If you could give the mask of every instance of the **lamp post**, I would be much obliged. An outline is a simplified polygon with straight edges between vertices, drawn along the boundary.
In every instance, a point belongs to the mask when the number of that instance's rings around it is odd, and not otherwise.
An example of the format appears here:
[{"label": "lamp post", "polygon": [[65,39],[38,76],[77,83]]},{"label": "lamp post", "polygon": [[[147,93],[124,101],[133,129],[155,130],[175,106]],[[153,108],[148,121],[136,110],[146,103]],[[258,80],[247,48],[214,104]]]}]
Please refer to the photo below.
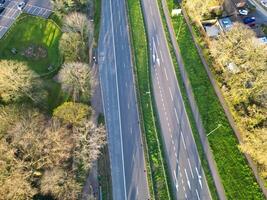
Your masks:
[{"label": "lamp post", "polygon": [[218,124],[218,126],[207,134],[207,137],[214,132],[219,128],[223,125],[222,124]]}]

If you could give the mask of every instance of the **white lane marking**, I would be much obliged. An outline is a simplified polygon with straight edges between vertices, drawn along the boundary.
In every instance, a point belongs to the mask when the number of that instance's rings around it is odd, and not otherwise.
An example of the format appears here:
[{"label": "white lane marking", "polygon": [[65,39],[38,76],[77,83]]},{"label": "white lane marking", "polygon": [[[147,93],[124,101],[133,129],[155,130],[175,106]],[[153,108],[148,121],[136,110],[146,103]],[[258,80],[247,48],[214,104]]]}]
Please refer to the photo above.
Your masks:
[{"label": "white lane marking", "polygon": [[153,26],[156,31],[156,26],[154,20],[153,21]]},{"label": "white lane marking", "polygon": [[198,200],[200,200],[200,197],[197,189],[196,188],[196,192]]},{"label": "white lane marking", "polygon": [[175,111],[175,115],[178,123],[179,125],[179,120],[176,108],[174,109]]},{"label": "white lane marking", "polygon": [[162,52],[160,49],[160,54],[162,62],[164,62]]},{"label": "white lane marking", "polygon": [[120,128],[119,126],[120,134],[120,139],[122,156],[122,163],[123,173],[123,177],[124,195],[124,199],[127,199],[126,185],[125,174],[124,157],[123,145],[122,136],[121,116],[120,105],[119,93],[118,84],[117,67],[116,54],[115,43],[114,32],[114,28],[113,15],[112,4],[111,0],[109,1],[110,5],[111,22],[112,32],[112,38],[114,55],[114,59],[116,71],[115,75],[116,79],[116,86],[118,102],[118,106],[119,112],[118,111],[119,117]]},{"label": "white lane marking", "polygon": [[202,190],[202,184],[201,179],[202,177],[199,173],[197,167],[195,167],[196,173],[197,171],[198,180],[199,184],[200,184]]},{"label": "white lane marking", "polygon": [[191,165],[190,161],[187,157],[187,159],[189,166],[192,177],[193,179],[194,177]]},{"label": "white lane marking", "polygon": [[159,41],[159,39],[157,35],[156,34],[156,38],[158,45],[160,44]]},{"label": "white lane marking", "polygon": [[176,171],[174,170],[173,169],[174,179],[175,177],[175,183],[176,189],[178,192],[178,180],[176,175]]},{"label": "white lane marking", "polygon": [[183,134],[181,130],[182,141],[185,149],[186,151],[186,147]]},{"label": "white lane marking", "polygon": [[175,157],[177,157],[177,153],[175,151]]},{"label": "white lane marking", "polygon": [[174,142],[172,138],[171,143],[172,141],[172,145],[174,145]]},{"label": "white lane marking", "polygon": [[185,192],[185,199],[187,199],[187,194]]},{"label": "white lane marking", "polygon": [[175,152],[176,150],[175,146],[174,145],[173,148]]},{"label": "white lane marking", "polygon": [[130,108],[130,103],[128,101],[128,111]]},{"label": "white lane marking", "polygon": [[168,76],[167,75],[166,68],[164,66],[164,70],[167,81],[168,81]]},{"label": "white lane marking", "polygon": [[173,96],[170,88],[168,88],[169,90],[170,95],[173,102]]},{"label": "white lane marking", "polygon": [[188,176],[187,171],[188,170],[184,169],[187,181],[187,183],[189,187],[190,191],[191,189],[191,187],[190,182]]}]

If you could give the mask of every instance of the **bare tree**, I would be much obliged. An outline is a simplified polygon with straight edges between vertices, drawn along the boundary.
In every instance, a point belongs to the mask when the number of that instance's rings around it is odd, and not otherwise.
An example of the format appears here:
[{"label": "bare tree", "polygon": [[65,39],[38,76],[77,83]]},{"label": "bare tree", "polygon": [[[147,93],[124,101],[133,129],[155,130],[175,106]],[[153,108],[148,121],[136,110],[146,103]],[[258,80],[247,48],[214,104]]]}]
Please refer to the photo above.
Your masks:
[{"label": "bare tree", "polygon": [[68,172],[61,168],[55,168],[45,171],[45,172],[41,180],[41,192],[44,194],[51,194],[54,198],[62,200],[77,200],[81,192],[82,188],[82,186],[76,181],[75,174]]},{"label": "bare tree", "polygon": [[0,63],[1,68],[0,75],[0,100],[4,101],[5,102],[16,101],[26,97],[31,99],[32,101],[36,102],[40,102],[44,97],[44,90],[40,89],[42,88],[42,83],[38,77],[38,75],[28,68],[25,64],[21,62],[2,60]]},{"label": "bare tree", "polygon": [[79,101],[84,102],[88,102],[91,96],[91,90],[94,83],[93,77],[90,69],[88,65],[83,63],[73,62],[71,63],[65,63],[59,73],[59,75],[58,79],[62,86],[62,89],[70,95],[75,102]]},{"label": "bare tree", "polygon": [[93,27],[89,20],[87,18],[85,14],[77,12],[72,12],[64,17],[63,22],[63,28],[62,28],[64,32],[75,32],[80,34],[82,38],[82,41],[86,42],[90,46],[92,45],[93,35]]},{"label": "bare tree", "polygon": [[106,135],[105,128],[101,125],[100,127],[96,127],[91,121],[84,121],[82,125],[75,128],[74,133],[75,131],[76,140],[77,140],[74,154],[75,160],[74,166],[82,166],[82,167],[84,171],[88,171],[90,168],[93,162],[96,161],[101,152],[101,148],[103,147],[106,142]]},{"label": "bare tree", "polygon": [[81,36],[79,33],[71,32],[65,33],[63,33],[62,37],[61,37],[59,45],[59,49],[62,55],[63,55],[66,62],[83,61],[87,61],[88,59],[87,51],[88,47],[86,43],[82,40]]}]

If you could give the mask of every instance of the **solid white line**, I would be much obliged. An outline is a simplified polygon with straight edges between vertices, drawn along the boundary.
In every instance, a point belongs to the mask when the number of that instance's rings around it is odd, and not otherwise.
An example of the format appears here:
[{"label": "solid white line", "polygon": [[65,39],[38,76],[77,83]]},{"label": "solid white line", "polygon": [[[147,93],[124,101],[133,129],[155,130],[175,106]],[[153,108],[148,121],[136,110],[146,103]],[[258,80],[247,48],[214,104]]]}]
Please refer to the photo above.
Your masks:
[{"label": "solid white line", "polygon": [[185,149],[186,149],[186,147],[183,134],[181,130],[182,141]]},{"label": "solid white line", "polygon": [[118,111],[119,117],[120,128],[119,126],[120,134],[120,139],[122,155],[123,178],[124,194],[124,199],[127,199],[126,183],[125,178],[125,173],[124,158],[123,143],[122,138],[122,134],[121,117],[120,105],[119,94],[118,83],[117,68],[116,55],[115,57],[116,51],[115,46],[114,29],[113,15],[112,4],[111,0],[109,1],[110,5],[111,21],[112,32],[113,46],[115,67],[116,73],[115,72],[116,81],[117,91],[118,105],[119,113]]},{"label": "solid white line", "polygon": [[168,88],[169,90],[170,95],[173,102],[173,96],[170,88]]},{"label": "solid white line", "polygon": [[191,165],[189,159],[187,157],[187,159],[189,166],[192,177],[193,179],[194,177]]},{"label": "solid white line", "polygon": [[188,176],[187,171],[188,170],[184,169],[187,181],[187,183],[189,187],[190,191],[191,189],[191,187],[190,182]]}]

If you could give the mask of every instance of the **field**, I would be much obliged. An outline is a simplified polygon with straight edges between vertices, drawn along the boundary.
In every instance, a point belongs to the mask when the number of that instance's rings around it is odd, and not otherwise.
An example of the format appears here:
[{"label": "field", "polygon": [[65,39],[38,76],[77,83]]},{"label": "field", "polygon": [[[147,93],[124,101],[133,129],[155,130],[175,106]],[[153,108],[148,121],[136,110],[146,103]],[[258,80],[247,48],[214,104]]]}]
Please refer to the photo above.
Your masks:
[{"label": "field", "polygon": [[201,116],[206,133],[208,133],[221,124],[222,126],[211,135],[208,138],[222,181],[223,185],[225,189],[227,198],[232,199],[264,199],[263,195],[255,179],[251,169],[250,169],[244,156],[238,149],[238,142],[230,125],[226,117],[223,109],[215,93],[198,53],[187,25],[182,16],[173,18],[172,20],[183,59],[186,70],[188,74],[193,91]]},{"label": "field", "polygon": [[135,63],[135,68],[136,82],[138,83],[137,90],[138,98],[140,107],[143,130],[145,136],[144,140],[146,141],[147,147],[146,159],[147,161],[147,171],[150,188],[151,197],[155,196],[155,199],[170,199],[170,195],[169,190],[167,183],[166,174],[164,163],[162,156],[159,131],[158,132],[154,116],[153,107],[153,96],[151,92],[150,77],[150,73],[147,43],[145,28],[142,15],[141,5],[139,0],[128,0],[128,5],[131,28],[131,34],[132,38],[133,48]]},{"label": "field", "polygon": [[52,79],[57,73],[62,63],[62,58],[60,55],[58,47],[60,38],[62,33],[59,27],[51,20],[46,20],[41,18],[28,15],[22,14],[4,37],[4,38],[0,40],[0,59],[13,60],[24,62],[44,80],[45,84],[45,88],[48,93],[48,106],[50,111],[66,98],[61,92],[60,86],[57,82]]}]

